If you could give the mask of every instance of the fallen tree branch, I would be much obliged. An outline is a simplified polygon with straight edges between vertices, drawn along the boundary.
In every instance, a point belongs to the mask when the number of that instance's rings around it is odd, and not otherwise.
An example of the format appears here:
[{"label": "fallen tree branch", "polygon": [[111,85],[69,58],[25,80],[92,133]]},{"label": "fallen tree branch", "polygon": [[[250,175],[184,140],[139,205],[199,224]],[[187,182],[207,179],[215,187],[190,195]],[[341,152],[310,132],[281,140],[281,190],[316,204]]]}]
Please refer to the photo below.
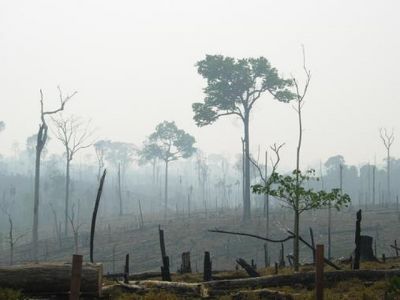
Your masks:
[{"label": "fallen tree branch", "polygon": [[239,232],[226,231],[224,230],[215,229],[213,230],[208,230],[209,232],[220,233],[236,235],[246,236],[255,238],[270,242],[275,243],[280,243],[285,242],[291,239],[293,239],[293,236],[290,236],[286,238],[279,240],[275,240],[252,234]]},{"label": "fallen tree branch", "polygon": [[[328,259],[324,257],[324,262],[330,266],[337,270],[341,270],[342,269]],[[316,251],[314,247],[306,241],[300,236],[299,235],[299,240],[303,243],[315,253],[315,251]],[[292,232],[288,230],[287,232],[294,238],[295,236],[296,235]]]},{"label": "fallen tree branch", "polygon": [[[227,231],[215,229],[213,230],[208,230],[209,232],[220,233],[236,235],[246,236],[251,237],[262,240],[274,243],[280,243],[285,242],[294,238],[295,234],[290,231],[286,231],[291,235],[286,238],[279,240],[275,240],[256,235],[247,233],[237,232]],[[328,259],[324,257],[324,262],[330,266],[337,270],[341,270],[342,269]],[[300,236],[299,235],[299,240],[312,250],[314,252],[315,250],[313,246],[311,245]]]}]

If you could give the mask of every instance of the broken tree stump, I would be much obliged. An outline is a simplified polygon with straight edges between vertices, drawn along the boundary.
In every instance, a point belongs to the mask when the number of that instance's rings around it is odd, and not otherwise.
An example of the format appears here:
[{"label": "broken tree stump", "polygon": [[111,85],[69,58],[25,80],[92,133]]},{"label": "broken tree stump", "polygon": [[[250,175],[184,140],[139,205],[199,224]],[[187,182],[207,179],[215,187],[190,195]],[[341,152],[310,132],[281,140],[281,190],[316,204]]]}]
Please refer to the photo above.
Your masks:
[{"label": "broken tree stump", "polygon": [[373,249],[373,238],[370,236],[365,235],[361,235],[360,238],[360,260],[363,261],[377,261],[377,259],[374,254]]},{"label": "broken tree stump", "polygon": [[124,271],[124,283],[129,283],[129,254],[126,254],[125,260]]},{"label": "broken tree stump", "polygon": [[260,275],[256,270],[243,259],[242,258],[238,258],[236,261],[247,273],[250,277],[259,277]]},{"label": "broken tree stump", "polygon": [[[72,263],[41,263],[39,264],[34,264],[16,265],[8,267],[0,267],[0,287],[18,290],[24,293],[42,295],[59,295],[64,294],[66,295],[70,292],[71,284]],[[82,266],[80,290],[81,294],[84,295],[99,297],[101,296],[102,282],[102,265],[85,263]]]},{"label": "broken tree stump", "polygon": [[352,269],[354,270],[358,270],[360,267],[361,246],[361,225],[362,213],[361,208],[357,213],[356,229],[355,234],[355,244],[356,246],[354,252],[352,264]]},{"label": "broken tree stump", "polygon": [[190,252],[183,252],[182,255],[182,261],[180,271],[181,274],[190,273],[192,273],[190,258]]},{"label": "broken tree stump", "polygon": [[285,267],[284,251],[284,245],[282,242],[281,244],[280,254],[279,267],[283,268],[281,267]]},{"label": "broken tree stump", "polygon": [[212,279],[212,263],[210,257],[210,253],[207,251],[206,250],[204,257],[204,266],[203,277],[203,281],[211,281]]},{"label": "broken tree stump", "polygon": [[169,266],[169,258],[166,254],[164,237],[164,233],[159,224],[159,234],[160,244],[161,254],[163,266],[161,266],[161,270],[162,280],[165,281],[171,281],[171,278]]}]

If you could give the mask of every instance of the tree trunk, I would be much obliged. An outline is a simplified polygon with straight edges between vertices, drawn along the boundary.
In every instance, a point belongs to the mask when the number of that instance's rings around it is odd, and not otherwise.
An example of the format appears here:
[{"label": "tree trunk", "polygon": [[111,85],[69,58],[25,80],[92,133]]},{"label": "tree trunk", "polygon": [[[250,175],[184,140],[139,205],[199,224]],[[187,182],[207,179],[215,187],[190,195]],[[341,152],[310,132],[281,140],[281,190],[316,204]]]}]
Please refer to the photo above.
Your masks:
[{"label": "tree trunk", "polygon": [[300,214],[296,208],[294,211],[294,230],[295,236],[293,240],[293,247],[294,267],[295,271],[299,271],[299,228],[300,218]]},{"label": "tree trunk", "polygon": [[249,143],[249,118],[248,111],[245,115],[244,124],[244,148],[245,152],[244,159],[244,194],[243,205],[244,209],[243,214],[243,221],[247,221],[250,220],[251,216],[251,212],[250,191],[250,163],[249,156],[250,158]]},{"label": "tree trunk", "polygon": [[[70,291],[71,268],[72,267],[70,263],[51,263],[46,264],[36,264],[18,265],[10,267],[0,267],[0,286],[3,288],[9,288],[19,290],[25,293],[43,295],[53,295],[66,294]],[[86,295],[99,296],[101,295],[102,282],[102,265],[92,264],[85,264],[82,266],[81,289],[81,293]]]},{"label": "tree trunk", "polygon": [[165,220],[167,216],[168,196],[168,165],[169,161],[167,160],[165,160],[165,178],[164,195],[164,216]]},{"label": "tree trunk", "polygon": [[119,205],[119,215],[122,216],[123,214],[122,196],[121,185],[121,167],[119,163],[118,168],[118,189]]},{"label": "tree trunk", "polygon": [[68,226],[69,206],[69,197],[70,177],[70,164],[69,151],[67,151],[66,173],[66,179],[65,198],[65,216],[64,231],[64,235],[67,236],[68,234]]},{"label": "tree trunk", "polygon": [[38,260],[38,234],[39,212],[39,196],[40,190],[39,192],[40,186],[40,167],[41,153],[43,148],[43,144],[47,140],[45,139],[47,130],[44,124],[41,124],[38,133],[36,149],[35,171],[34,194],[34,202],[33,223],[32,232],[33,254],[33,259],[36,263]]},{"label": "tree trunk", "polygon": [[97,214],[98,210],[104,182],[106,174],[106,169],[104,169],[102,177],[100,181],[100,182],[97,194],[94,208],[92,216],[91,226],[90,237],[90,260],[92,264],[94,261],[93,257],[94,245],[94,239],[95,229]]}]

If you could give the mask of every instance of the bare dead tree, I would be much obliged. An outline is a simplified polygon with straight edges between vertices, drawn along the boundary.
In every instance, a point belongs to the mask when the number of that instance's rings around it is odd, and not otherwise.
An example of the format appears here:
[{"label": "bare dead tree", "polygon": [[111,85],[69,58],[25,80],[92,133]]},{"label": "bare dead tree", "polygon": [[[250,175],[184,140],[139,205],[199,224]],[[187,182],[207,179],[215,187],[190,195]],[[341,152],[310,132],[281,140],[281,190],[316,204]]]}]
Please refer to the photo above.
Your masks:
[{"label": "bare dead tree", "polygon": [[101,172],[103,169],[105,165],[104,161],[105,159],[105,149],[101,143],[99,142],[98,142],[94,144],[95,151],[98,162],[98,169],[97,180],[100,181],[101,176]]},{"label": "bare dead tree", "polygon": [[75,218],[75,214],[74,205],[73,203],[71,210],[71,214],[72,215],[68,216],[71,226],[73,232],[74,242],[74,254],[78,254],[79,252],[79,231],[83,223],[80,223],[78,218]]},{"label": "bare dead tree", "polygon": [[57,118],[51,118],[55,125],[54,133],[56,137],[64,146],[66,158],[66,170],[65,193],[65,205],[64,236],[68,235],[69,204],[70,184],[70,165],[75,155],[81,150],[89,147],[93,145],[93,141],[91,139],[93,132],[90,128],[90,121],[86,122],[77,117],[72,116],[65,118],[61,115]]},{"label": "bare dead tree", "polygon": [[39,196],[40,184],[40,167],[41,157],[42,151],[45,146],[48,136],[48,126],[46,122],[46,116],[50,115],[54,115],[63,110],[66,104],[77,92],[75,91],[70,95],[64,96],[62,92],[60,87],[58,87],[60,105],[58,109],[47,111],[44,110],[44,96],[42,90],[40,90],[40,101],[41,109],[40,111],[41,123],[38,130],[36,148],[35,171],[34,198],[33,226],[32,229],[33,256],[34,261],[38,261],[38,237],[39,215],[39,202],[40,194]]},{"label": "bare dead tree", "polygon": [[390,149],[394,141],[394,133],[393,129],[389,134],[386,128],[381,128],[380,131],[380,137],[383,143],[386,150],[387,158],[386,156],[387,164],[387,201],[389,202],[391,199],[391,193],[390,170]]},{"label": "bare dead tree", "polygon": [[2,205],[1,204],[1,209],[4,214],[8,217],[9,225],[9,232],[8,236],[9,250],[10,251],[9,256],[9,264],[13,266],[14,260],[14,252],[15,246],[20,239],[25,235],[23,234],[22,234],[15,236],[14,231],[14,225],[12,216],[8,209],[6,207],[4,201]]},{"label": "bare dead tree", "polygon": [[49,205],[51,209],[53,214],[54,222],[55,227],[54,228],[56,235],[56,237],[58,241],[60,249],[62,248],[62,244],[61,227],[60,229],[58,219],[57,212],[51,202]]}]

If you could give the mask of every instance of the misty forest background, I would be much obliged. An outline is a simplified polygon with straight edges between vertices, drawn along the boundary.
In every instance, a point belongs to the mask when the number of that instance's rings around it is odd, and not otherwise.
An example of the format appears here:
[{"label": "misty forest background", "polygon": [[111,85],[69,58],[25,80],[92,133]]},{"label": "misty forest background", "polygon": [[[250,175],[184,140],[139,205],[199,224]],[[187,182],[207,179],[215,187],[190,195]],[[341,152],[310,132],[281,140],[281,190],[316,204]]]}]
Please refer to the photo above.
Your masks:
[{"label": "misty forest background", "polygon": [[[61,110],[47,111],[47,107],[58,103],[48,100],[40,90],[41,122],[38,132],[26,137],[25,144],[12,143],[12,155],[0,156],[0,181],[1,201],[0,236],[1,264],[10,264],[38,260],[66,260],[74,251],[88,256],[89,226],[100,177],[105,167],[108,172],[99,211],[95,251],[96,259],[105,263],[105,270],[112,273],[119,269],[126,251],[133,253],[132,263],[136,271],[158,269],[157,225],[164,226],[171,253],[172,267],[178,269],[180,252],[190,250],[197,266],[204,251],[212,252],[215,268],[234,268],[233,257],[245,256],[260,265],[267,265],[270,257],[275,260],[279,247],[272,246],[268,258],[263,257],[263,244],[237,237],[221,236],[206,231],[215,227],[229,228],[278,237],[293,226],[293,210],[279,199],[251,193],[250,187],[259,184],[264,185],[266,179],[277,169],[280,173],[289,174],[299,166],[302,127],[297,154],[298,165],[289,170],[281,170],[277,162],[286,158],[278,156],[280,147],[266,138],[265,144],[250,150],[251,127],[249,113],[257,114],[256,100],[289,102],[286,109],[295,109],[300,120],[307,89],[311,78],[305,65],[304,69],[307,77],[303,94],[299,94],[297,79],[282,79],[265,58],[236,60],[228,57],[207,55],[204,60],[197,63],[198,73],[207,79],[204,102],[193,103],[194,121],[199,127],[211,125],[222,117],[234,115],[243,121],[244,134],[241,141],[243,151],[232,159],[219,153],[206,153],[196,146],[196,139],[172,120],[161,120],[145,141],[130,142],[96,138],[96,125],[79,116],[68,114],[68,103],[79,97],[79,93],[66,94],[59,88]],[[388,251],[384,239],[394,239],[393,234],[385,229],[386,223],[394,221],[387,214],[399,211],[400,161],[389,152],[394,141],[394,131],[377,128],[376,137],[382,141],[382,152],[371,162],[356,166],[347,164],[344,157],[339,153],[313,167],[318,178],[305,181],[306,189],[330,191],[337,188],[343,194],[349,195],[352,201],[348,206],[329,214],[332,221],[332,246],[328,256],[347,256],[352,250],[352,227],[355,209],[362,208],[367,212],[366,229],[372,231],[376,241],[375,251]],[[317,204],[314,210],[308,208],[300,222],[300,235],[304,234],[311,225],[317,232],[317,239],[325,243],[327,238],[327,208]],[[34,204],[37,197],[34,190],[38,161],[38,145],[41,147],[38,219],[40,231],[35,232]],[[66,149],[63,154],[52,152],[51,143]],[[14,130],[1,121],[1,131]],[[311,253],[301,253],[301,259],[306,260]],[[288,244],[286,251],[290,253],[292,245]]]}]

